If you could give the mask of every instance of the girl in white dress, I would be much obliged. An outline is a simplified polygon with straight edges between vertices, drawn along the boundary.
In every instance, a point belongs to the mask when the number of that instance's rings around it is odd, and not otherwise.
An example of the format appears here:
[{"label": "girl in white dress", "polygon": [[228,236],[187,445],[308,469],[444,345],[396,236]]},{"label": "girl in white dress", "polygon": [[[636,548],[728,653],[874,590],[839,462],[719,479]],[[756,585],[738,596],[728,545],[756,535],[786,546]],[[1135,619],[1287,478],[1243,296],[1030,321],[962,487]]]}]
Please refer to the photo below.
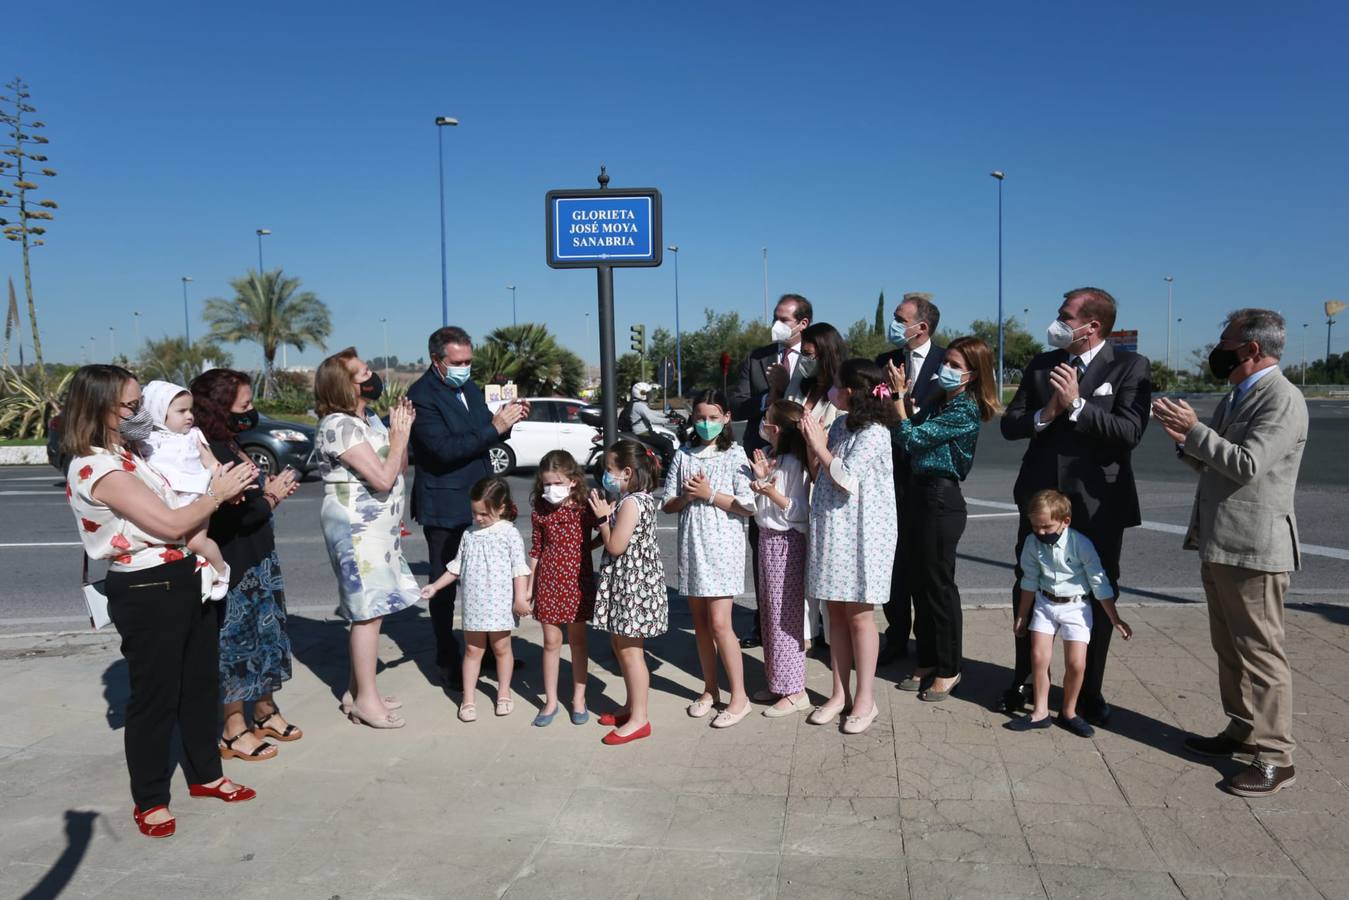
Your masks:
[{"label": "girl in white dress", "polygon": [[861,733],[878,715],[873,692],[879,642],[874,609],[889,599],[891,566],[876,561],[892,559],[897,540],[898,524],[894,494],[890,428],[899,425],[889,386],[881,369],[869,360],[852,358],[843,365],[832,401],[843,413],[826,433],[815,419],[806,416],[801,423],[815,480],[811,506],[806,594],[828,602],[831,636],[833,683],[832,696],[807,719],[813,724],[831,723],[850,703],[850,670],[856,669],[857,683],[843,727],[844,733]]},{"label": "girl in white dress", "polygon": [[732,626],[733,598],[744,590],[746,546],[744,519],[754,514],[755,504],[749,461],[742,447],[733,441],[729,403],[721,391],[709,389],[696,396],[692,405],[695,437],[676,453],[665,482],[663,511],[679,514],[677,549],[680,593],[688,598],[695,628],[695,636],[705,684],[704,693],[686,709],[690,717],[703,718],[719,701],[717,662],[718,653],[727,673],[731,694],[729,705],[713,720],[712,727],[725,728],[737,724],[752,708],[745,690],[741,650]]},{"label": "girl in white dress", "polygon": [[457,717],[464,722],[476,721],[476,689],[485,650],[489,642],[496,661],[498,686],[495,715],[506,716],[514,710],[510,686],[514,663],[510,637],[519,617],[530,614],[527,588],[530,572],[522,538],[513,524],[518,512],[506,481],[496,476],[478,481],[470,491],[471,509],[475,527],[464,534],[457,556],[448,564],[446,573],[420,591],[427,600],[457,580],[462,580],[460,599],[466,647],[462,663],[463,694]]}]

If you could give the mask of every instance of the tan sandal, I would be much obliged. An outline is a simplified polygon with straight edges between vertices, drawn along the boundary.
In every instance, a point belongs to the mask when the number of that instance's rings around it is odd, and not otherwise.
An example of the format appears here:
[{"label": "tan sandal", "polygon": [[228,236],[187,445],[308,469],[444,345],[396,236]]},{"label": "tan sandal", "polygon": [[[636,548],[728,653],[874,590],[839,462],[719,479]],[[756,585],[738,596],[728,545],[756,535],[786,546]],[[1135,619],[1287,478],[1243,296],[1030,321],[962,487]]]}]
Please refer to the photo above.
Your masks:
[{"label": "tan sandal", "polygon": [[[404,706],[400,699],[394,695],[386,695],[381,698],[386,708],[392,711],[400,709]],[[349,691],[344,693],[339,703],[339,707],[343,715],[348,715],[352,706],[351,695]]]},{"label": "tan sandal", "polygon": [[284,742],[299,740],[303,735],[303,731],[293,724],[287,723],[283,731],[278,731],[275,727],[266,724],[281,714],[279,708],[273,707],[272,713],[260,719],[255,717],[253,733],[257,738],[272,738]]},{"label": "tan sandal", "polygon": [[375,729],[396,729],[404,727],[406,723],[404,718],[394,713],[389,713],[381,719],[370,719],[365,716],[356,708],[352,706],[348,713],[349,720],[354,724],[362,724]]},{"label": "tan sandal", "polygon": [[509,716],[513,711],[514,707],[513,698],[505,698],[497,700],[495,707],[495,715],[499,717]]},{"label": "tan sandal", "polygon": [[461,722],[470,723],[477,720],[476,704],[472,703],[464,703],[458,708],[457,717]]},{"label": "tan sandal", "polygon": [[244,731],[231,738],[222,738],[219,748],[219,752],[222,759],[237,759],[248,762],[269,760],[277,756],[278,750],[272,743],[263,741],[252,751],[247,753],[233,748],[234,743],[250,732]]}]

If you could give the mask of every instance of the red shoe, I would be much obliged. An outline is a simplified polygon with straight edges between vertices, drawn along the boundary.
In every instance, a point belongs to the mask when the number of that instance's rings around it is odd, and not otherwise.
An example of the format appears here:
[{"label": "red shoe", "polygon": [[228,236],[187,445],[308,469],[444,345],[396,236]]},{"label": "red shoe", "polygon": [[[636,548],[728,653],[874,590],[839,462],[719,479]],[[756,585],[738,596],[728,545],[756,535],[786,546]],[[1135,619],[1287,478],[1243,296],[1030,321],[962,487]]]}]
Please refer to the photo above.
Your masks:
[{"label": "red shoe", "polygon": [[637,730],[626,736],[619,735],[616,730],[612,731],[603,737],[602,742],[607,745],[613,746],[620,745],[650,736],[652,732],[650,721]]},{"label": "red shoe", "polygon": [[154,838],[165,838],[173,835],[176,830],[176,819],[171,819],[165,822],[155,823],[148,823],[144,821],[146,816],[159,810],[166,810],[167,806],[162,805],[154,807],[143,812],[137,807],[133,807],[133,818],[142,834]]},{"label": "red shoe", "polygon": [[598,718],[598,723],[603,726],[608,727],[619,727],[627,723],[631,717],[628,711],[620,711],[602,714]]},{"label": "red shoe", "polygon": [[223,790],[223,782],[212,787],[196,784],[189,784],[189,794],[194,797],[210,797],[220,799],[227,803],[248,801],[256,797],[256,791],[251,788],[236,784],[234,789],[230,791]]}]

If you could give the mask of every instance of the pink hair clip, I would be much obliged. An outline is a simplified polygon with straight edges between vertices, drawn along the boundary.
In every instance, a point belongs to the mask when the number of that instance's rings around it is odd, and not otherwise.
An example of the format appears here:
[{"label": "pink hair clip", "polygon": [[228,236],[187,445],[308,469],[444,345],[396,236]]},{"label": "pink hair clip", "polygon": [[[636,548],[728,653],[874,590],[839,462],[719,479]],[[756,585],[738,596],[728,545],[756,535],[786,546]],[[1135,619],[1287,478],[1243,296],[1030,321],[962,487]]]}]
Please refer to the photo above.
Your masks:
[{"label": "pink hair clip", "polygon": [[873,396],[882,399],[888,399],[893,396],[890,388],[888,384],[881,382],[876,385],[871,392]]}]

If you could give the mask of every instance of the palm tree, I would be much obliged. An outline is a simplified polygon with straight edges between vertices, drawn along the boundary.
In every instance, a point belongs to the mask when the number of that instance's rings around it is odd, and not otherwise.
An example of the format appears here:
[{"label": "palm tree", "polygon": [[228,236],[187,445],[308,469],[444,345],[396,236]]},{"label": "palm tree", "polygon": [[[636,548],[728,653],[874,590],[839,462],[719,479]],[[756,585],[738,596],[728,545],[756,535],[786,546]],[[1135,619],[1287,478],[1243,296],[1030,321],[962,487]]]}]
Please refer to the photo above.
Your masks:
[{"label": "palm tree", "polygon": [[300,279],[284,276],[280,268],[263,273],[249,270],[246,276],[230,281],[236,295],[232,299],[212,298],[206,301],[204,313],[212,338],[235,343],[249,340],[261,344],[264,358],[264,396],[271,396],[273,389],[273,369],[277,348],[287,344],[302,352],[310,342],[321,350],[326,349],[325,339],[332,333],[328,307],[311,291],[300,291]]},{"label": "palm tree", "polygon": [[578,357],[558,344],[545,325],[527,323],[499,328],[490,333],[483,344],[475,353],[474,376],[481,383],[503,380],[514,382],[523,396],[557,393],[575,393],[584,377],[584,368]]}]

